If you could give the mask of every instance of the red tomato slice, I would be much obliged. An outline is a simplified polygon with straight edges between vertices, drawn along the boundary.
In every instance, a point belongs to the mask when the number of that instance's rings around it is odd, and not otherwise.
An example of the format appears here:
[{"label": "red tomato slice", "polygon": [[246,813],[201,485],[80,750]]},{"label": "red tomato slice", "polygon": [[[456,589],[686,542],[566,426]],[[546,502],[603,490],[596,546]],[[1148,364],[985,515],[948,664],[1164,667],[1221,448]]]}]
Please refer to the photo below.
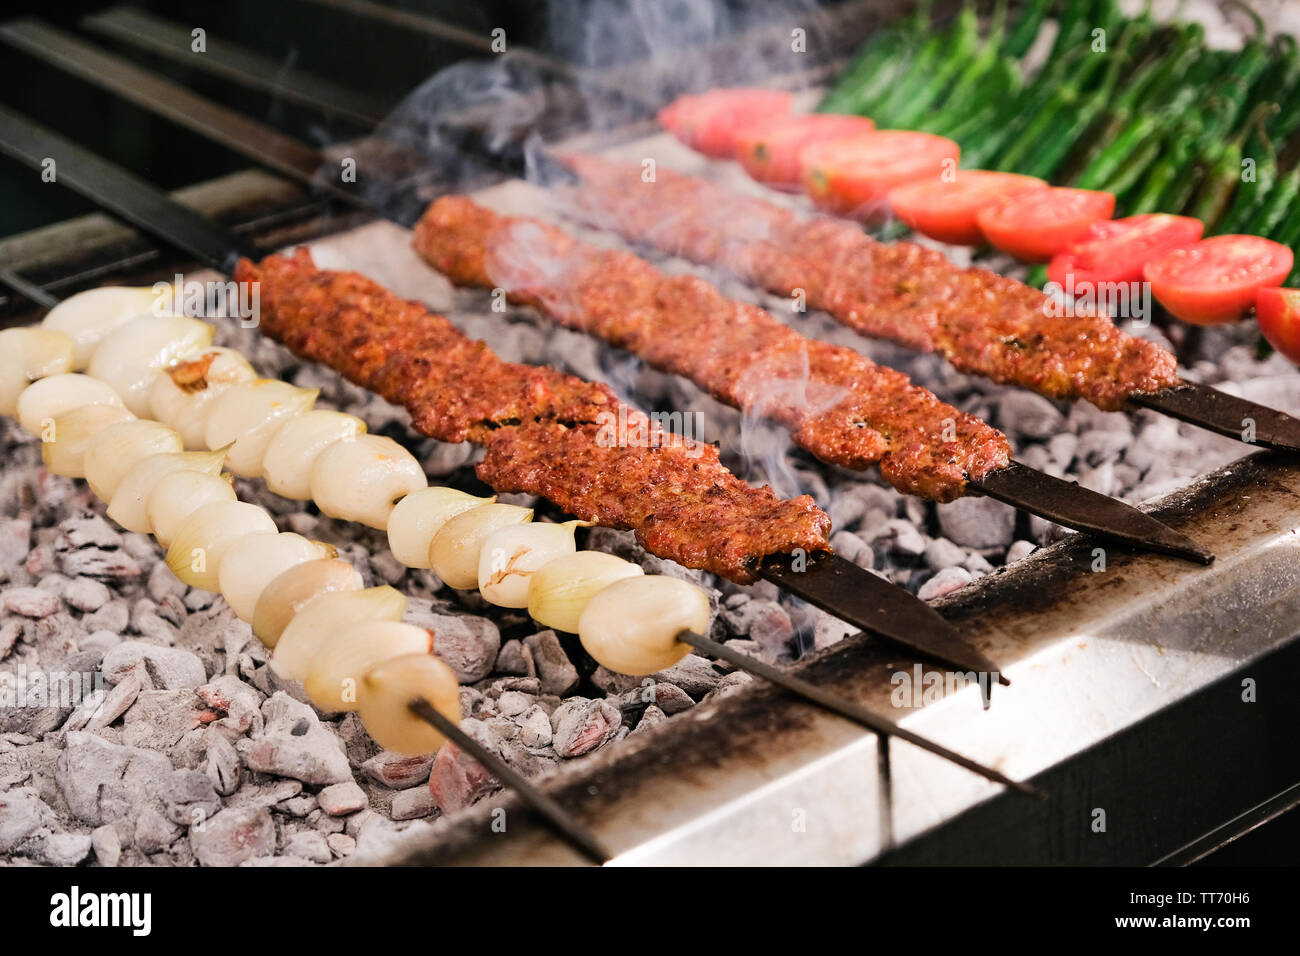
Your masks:
[{"label": "red tomato slice", "polygon": [[921,132],[886,130],[851,138],[813,144],[802,151],[802,179],[805,189],[818,206],[836,213],[870,220],[880,217],[887,209],[886,196],[896,186],[923,179],[938,181],[944,173],[955,169],[960,156],[960,147],[949,139]]},{"label": "red tomato slice", "polygon": [[1009,197],[986,207],[977,213],[977,224],[993,246],[1022,260],[1031,262],[1046,261],[1082,237],[1093,223],[1110,217],[1114,210],[1115,198],[1111,193],[1062,187],[1052,187]]},{"label": "red tomato slice", "polygon": [[1258,291],[1256,301],[1257,320],[1261,332],[1269,343],[1280,353],[1300,365],[1300,290],[1265,286]]},{"label": "red tomato slice", "polygon": [[1141,281],[1144,264],[1175,249],[1187,247],[1200,240],[1204,226],[1199,219],[1165,214],[1146,214],[1115,220],[1104,220],[1094,223],[1079,240],[1053,258],[1048,267],[1048,278],[1065,288],[1071,284],[1131,283]]},{"label": "red tomato slice", "polygon": [[1175,317],[1194,324],[1209,325],[1229,323],[1240,319],[1255,302],[1260,289],[1281,285],[1292,269],[1294,257],[1290,248],[1258,236],[1238,235],[1219,235],[1168,253],[1147,263],[1143,271],[1144,279],[1151,284],[1152,295]]},{"label": "red tomato slice", "polygon": [[1032,190],[1044,189],[1047,185],[1042,179],[1018,174],[975,170],[959,170],[952,181],[924,179],[897,187],[888,194],[888,200],[895,214],[910,227],[927,236],[942,242],[963,245],[979,245],[985,238],[975,218],[980,209],[1003,198]]},{"label": "red tomato slice", "polygon": [[756,125],[790,112],[793,95],[786,91],[752,88],[736,88],[715,90],[680,97],[658,113],[659,122],[685,144],[713,158],[732,158],[735,154],[737,136]]},{"label": "red tomato slice", "polygon": [[806,114],[787,116],[767,121],[737,137],[737,157],[752,178],[775,188],[797,191],[801,188],[800,171],[800,156],[804,149],[814,143],[848,138],[874,131],[874,123],[865,117],[831,114]]}]

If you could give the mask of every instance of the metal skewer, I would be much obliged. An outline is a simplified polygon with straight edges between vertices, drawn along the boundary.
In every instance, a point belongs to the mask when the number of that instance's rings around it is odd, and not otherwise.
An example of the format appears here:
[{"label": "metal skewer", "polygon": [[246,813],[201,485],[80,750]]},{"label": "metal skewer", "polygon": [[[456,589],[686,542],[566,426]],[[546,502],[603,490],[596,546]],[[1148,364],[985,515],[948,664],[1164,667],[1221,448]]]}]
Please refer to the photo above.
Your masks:
[{"label": "metal skewer", "polygon": [[767,663],[690,631],[682,631],[676,639],[706,654],[725,660],[774,684],[812,703],[882,736],[894,736],[990,780],[1037,799],[1045,799],[1047,793],[1031,785],[1017,781],[886,720],[861,706]]},{"label": "metal skewer", "polygon": [[[105,89],[298,182],[378,216],[390,218],[360,193],[320,174],[327,157],[312,148],[199,95],[173,81],[85,43],[73,36],[34,19],[27,19],[0,25],[0,39],[84,80]],[[1071,528],[1108,537],[1128,546],[1162,553],[1204,564],[1214,559],[1208,550],[1135,508],[1117,500],[1078,487],[1017,463],[972,483],[974,489],[1020,509]],[[925,653],[978,669],[986,669],[985,663],[970,657],[958,659],[918,647],[914,639],[902,642]],[[572,179],[575,175],[559,161],[549,162],[548,171]],[[930,627],[942,630],[948,625],[932,621]],[[142,229],[150,230],[149,222],[136,222]]]},{"label": "metal skewer", "polygon": [[483,745],[442,714],[427,700],[420,698],[409,703],[411,712],[428,723],[472,757],[501,782],[518,793],[522,800],[541,816],[554,832],[596,865],[603,865],[611,859],[612,855],[593,834],[576,821],[566,810]]}]

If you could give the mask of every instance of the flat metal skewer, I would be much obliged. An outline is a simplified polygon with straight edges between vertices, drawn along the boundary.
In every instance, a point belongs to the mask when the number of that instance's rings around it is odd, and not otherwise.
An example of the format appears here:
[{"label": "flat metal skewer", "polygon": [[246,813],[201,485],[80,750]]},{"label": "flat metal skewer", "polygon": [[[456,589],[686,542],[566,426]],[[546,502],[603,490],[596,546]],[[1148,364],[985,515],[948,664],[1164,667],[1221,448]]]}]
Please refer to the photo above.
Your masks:
[{"label": "flat metal skewer", "polygon": [[411,712],[428,723],[472,757],[501,782],[515,791],[546,823],[553,831],[595,865],[604,865],[613,856],[594,835],[580,824],[555,801],[512,768],[499,757],[442,714],[427,700],[419,698],[408,704]]},{"label": "flat metal skewer", "polygon": [[801,698],[882,736],[894,736],[992,781],[1008,787],[1024,795],[1040,799],[1046,799],[1045,792],[1029,784],[1013,780],[1005,775],[899,726],[844,698],[776,667],[691,631],[683,631],[677,635],[677,640],[711,656],[725,660],[786,690]]}]

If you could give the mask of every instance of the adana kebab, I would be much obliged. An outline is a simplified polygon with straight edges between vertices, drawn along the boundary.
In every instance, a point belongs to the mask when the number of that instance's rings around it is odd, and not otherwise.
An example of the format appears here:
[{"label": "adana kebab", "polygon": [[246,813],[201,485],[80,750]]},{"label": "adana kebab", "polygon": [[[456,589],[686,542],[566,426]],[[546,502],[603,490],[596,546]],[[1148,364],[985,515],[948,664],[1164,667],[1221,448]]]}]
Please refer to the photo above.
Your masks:
[{"label": "adana kebab", "polygon": [[564,193],[576,213],[596,225],[663,252],[722,268],[778,295],[804,294],[808,306],[823,310],[854,331],[920,351],[937,352],[959,371],[1026,388],[1050,398],[1084,399],[1109,412],[1138,404],[1240,440],[1248,422],[1255,424],[1253,444],[1300,451],[1300,421],[1275,410],[1202,386],[1179,381],[1175,356],[1157,344],[1126,334],[1105,314],[1053,315],[1045,294],[1018,281],[982,269],[957,267],[939,252],[910,242],[882,243],[865,234],[859,225],[822,216],[811,216],[658,166],[653,182],[643,182],[641,166],[570,153],[562,160],[582,181]]},{"label": "adana kebab", "polygon": [[[454,327],[361,276],[315,270],[308,255],[272,258],[273,270],[263,270],[250,261],[261,254],[232,231],[180,205],[158,189],[39,124],[0,108],[0,151],[38,170],[51,155],[61,159],[61,184],[223,273],[259,278],[267,271],[262,319],[274,326],[282,308],[284,333],[374,388],[402,401],[425,428],[450,425],[449,435],[463,431],[481,437],[490,447],[479,471],[500,491],[517,490],[543,495],[578,517],[638,530],[651,552],[706,567],[713,562],[734,570],[739,581],[760,577],[851,624],[965,671],[1001,675],[996,665],[965,641],[959,631],[923,600],[825,549],[827,517],[810,502],[780,503],[771,492],[750,488],[717,464],[716,454],[661,436],[658,448],[606,447],[599,430],[580,418],[495,419],[491,401],[468,417],[462,390],[484,397],[483,386],[473,384],[486,368],[508,371],[485,346],[468,342]],[[571,400],[584,394],[579,380],[517,365],[513,399],[517,408],[560,407],[547,386],[572,387]],[[722,541],[720,555],[711,555],[702,540],[720,543],[707,523],[716,517],[732,523],[739,515],[760,523],[745,529],[743,542]],[[352,352],[342,354],[328,326],[333,319],[350,325]],[[794,549],[759,560],[758,552],[739,553],[756,544],[761,552],[776,546],[775,539]],[[485,358],[486,366],[450,364],[446,355],[452,347],[461,359]],[[606,393],[586,392],[599,406],[618,412]],[[662,513],[645,507],[651,498],[663,505]],[[763,525],[776,517],[784,526]],[[410,353],[421,342],[426,353]],[[439,371],[454,376],[438,381]]]},{"label": "adana kebab", "polygon": [[[756,306],[729,300],[711,284],[692,276],[670,276],[630,252],[598,248],[539,220],[501,216],[461,196],[436,199],[416,226],[413,241],[419,255],[457,284],[504,289],[509,298],[535,306],[561,324],[579,329],[635,353],[658,368],[687,377],[722,402],[787,426],[798,444],[825,462],[857,470],[878,462],[886,479],[900,491],[946,503],[1012,466],[1008,441],[999,431],[945,403],[898,372],[877,365],[852,349],[807,338]],[[1128,517],[1161,534],[1160,542],[1199,558],[1195,544],[1133,508]],[[1095,498],[1115,510],[1126,505],[1062,482],[1062,489],[1080,503]],[[1046,483],[1054,480],[1017,464],[1018,473]],[[1069,525],[1069,515],[1049,515]]]}]

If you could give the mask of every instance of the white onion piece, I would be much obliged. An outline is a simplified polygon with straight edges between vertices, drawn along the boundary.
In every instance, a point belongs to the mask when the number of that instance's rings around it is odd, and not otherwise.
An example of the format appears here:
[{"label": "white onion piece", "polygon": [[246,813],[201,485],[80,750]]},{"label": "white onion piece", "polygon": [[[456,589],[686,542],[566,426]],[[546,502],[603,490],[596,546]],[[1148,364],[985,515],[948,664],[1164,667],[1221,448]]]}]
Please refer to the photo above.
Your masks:
[{"label": "white onion piece", "polygon": [[111,386],[95,378],[79,373],[62,373],[43,378],[25,387],[18,397],[16,405],[17,416],[22,427],[35,435],[40,435],[44,426],[64,414],[82,406],[103,404],[126,407],[121,398]]},{"label": "white onion piece", "polygon": [[169,568],[187,585],[209,591],[219,591],[219,568],[224,555],[237,540],[246,535],[277,531],[274,522],[266,511],[250,503],[238,501],[217,501],[199,507],[177,528],[166,557]]},{"label": "white onion piece", "polygon": [[253,381],[257,376],[251,365],[239,352],[224,347],[211,347],[164,370],[164,374],[155,377],[149,391],[149,403],[152,417],[180,431],[187,450],[199,450],[207,447],[205,433],[207,414],[214,399],[230,386]]},{"label": "white onion piece", "polygon": [[358,522],[383,531],[397,500],[425,487],[427,483],[422,467],[404,446],[384,436],[366,434],[328,445],[318,455],[312,469],[310,481],[311,496],[322,512],[331,517]]},{"label": "white onion piece", "polygon": [[685,629],[707,637],[710,621],[709,598],[703,590],[681,579],[657,575],[630,578],[616,582],[601,590],[590,600],[579,621],[578,631],[582,645],[596,661],[615,673],[637,676],[653,674],[672,666],[690,652],[690,646],[677,640],[676,635]]},{"label": "white onion piece", "polygon": [[220,590],[237,617],[251,623],[259,596],[277,576],[292,567],[312,560],[337,556],[335,549],[292,532],[282,532],[277,534],[248,535],[235,542],[227,551],[220,565],[218,579]]},{"label": "white onion piece", "polygon": [[126,473],[140,461],[156,454],[183,451],[183,444],[178,433],[162,424],[148,419],[133,419],[108,426],[88,439],[83,456],[83,466],[85,477],[93,492],[104,501],[110,501]]},{"label": "white onion piece", "polygon": [[55,419],[52,426],[42,437],[42,460],[50,473],[73,478],[85,477],[84,462],[85,451],[91,439],[110,426],[134,419],[132,413],[123,407],[108,405],[87,405],[68,412]]},{"label": "white onion piece", "polygon": [[277,494],[295,500],[307,500],[311,498],[311,472],[316,459],[326,447],[338,441],[351,439],[365,433],[367,429],[365,422],[355,416],[332,410],[313,409],[287,422],[278,429],[267,444],[262,462],[264,475],[268,488]]},{"label": "white onion piece", "polygon": [[61,302],[47,313],[42,322],[43,327],[64,332],[72,336],[76,343],[75,368],[86,368],[99,341],[109,332],[134,318],[159,314],[160,297],[149,287],[103,287],[89,290],[76,294]]},{"label": "white onion piece", "polygon": [[394,657],[429,653],[432,645],[432,632],[412,624],[393,621],[368,621],[333,630],[321,643],[303,679],[303,685],[309,699],[324,712],[356,711],[364,677],[375,665]]},{"label": "white onion piece", "polygon": [[619,580],[645,574],[640,566],[603,552],[595,551],[581,551],[551,561],[533,575],[529,585],[528,610],[530,616],[547,627],[571,633],[577,632],[581,614],[595,594]]},{"label": "white onion piece", "polygon": [[447,520],[434,536],[430,544],[430,566],[443,582],[455,589],[463,590],[477,587],[479,579],[479,563],[483,543],[491,534],[504,527],[531,522],[533,514],[531,509],[499,502],[480,506],[461,513]]},{"label": "white onion piece", "polygon": [[362,723],[374,741],[385,750],[411,756],[430,754],[440,749],[446,739],[437,730],[411,712],[409,705],[412,700],[424,699],[452,723],[459,724],[461,717],[459,686],[455,674],[440,658],[427,654],[411,654],[392,658],[374,666],[362,678],[357,710]]},{"label": "white onion piece", "polygon": [[89,374],[110,384],[133,413],[143,418],[151,415],[149,394],[153,382],[164,368],[210,344],[215,329],[209,324],[186,316],[147,316],[130,321],[106,334],[95,350],[88,367]]},{"label": "white onion piece", "polygon": [[36,327],[0,329],[0,415],[15,416],[19,395],[32,381],[57,374],[70,372],[74,367],[75,343],[67,333]]},{"label": "white onion piece", "polygon": [[280,677],[291,680],[304,680],[315,656],[331,634],[350,625],[374,621],[399,621],[405,612],[406,597],[387,585],[356,591],[341,591],[323,594],[307,603],[288,623],[276,644],[271,666]]},{"label": "white onion piece", "polygon": [[153,529],[148,516],[148,501],[151,493],[160,479],[173,472],[191,471],[214,475],[219,475],[224,459],[224,451],[211,452],[175,452],[152,455],[138,462],[125,474],[112,496],[107,509],[108,516],[127,530],[142,533],[152,533]]},{"label": "white onion piece", "polygon": [[237,497],[228,476],[198,471],[182,470],[165,475],[156,482],[147,500],[147,516],[155,537],[163,547],[169,546],[178,528],[199,507],[217,501],[236,501]]},{"label": "white onion piece", "polygon": [[445,522],[456,515],[476,507],[495,502],[495,497],[482,498],[449,487],[433,486],[414,491],[403,498],[395,505],[388,520],[387,532],[391,553],[401,564],[413,568],[430,568],[429,550],[432,539]]},{"label": "white onion piece", "polygon": [[272,436],[286,421],[307,411],[314,403],[319,393],[319,389],[304,389],[276,379],[260,379],[251,382],[235,385],[223,391],[211,403],[205,426],[205,442],[210,449],[232,444],[227,465],[234,474],[250,478],[261,477],[263,454]]},{"label": "white onion piece", "polygon": [[496,530],[485,539],[479,556],[478,586],[485,600],[497,606],[522,609],[528,605],[529,582],[534,574],[551,561],[576,551],[574,530],[578,522],[572,521],[561,524],[535,523],[509,526]]},{"label": "white onion piece", "polygon": [[267,585],[257,600],[252,621],[253,632],[267,647],[274,648],[291,619],[306,605],[323,594],[340,591],[360,591],[364,584],[359,572],[345,560],[333,558],[308,561],[290,568],[279,575]]}]

